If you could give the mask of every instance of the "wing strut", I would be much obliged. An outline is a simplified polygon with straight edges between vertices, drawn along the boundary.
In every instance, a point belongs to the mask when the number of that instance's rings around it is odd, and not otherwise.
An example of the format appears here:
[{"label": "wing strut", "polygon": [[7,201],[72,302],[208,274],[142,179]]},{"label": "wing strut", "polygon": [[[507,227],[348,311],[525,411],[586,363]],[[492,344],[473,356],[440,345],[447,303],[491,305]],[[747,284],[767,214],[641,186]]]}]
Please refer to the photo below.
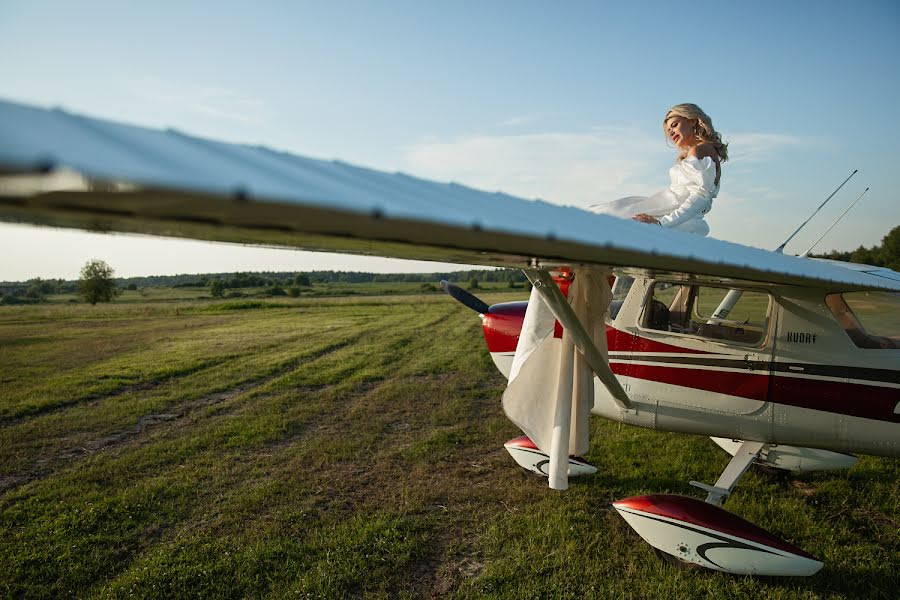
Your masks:
[{"label": "wing strut", "polygon": [[525,273],[561,325],[571,333],[575,346],[586,359],[591,368],[610,393],[618,406],[622,409],[630,409],[632,405],[626,393],[612,371],[607,360],[593,342],[590,336],[578,319],[568,302],[548,272],[541,270],[524,269]]},{"label": "wing strut", "polygon": [[608,362],[597,347],[549,272],[525,268],[524,272],[552,314],[564,329],[558,374],[557,388],[549,446],[548,482],[552,490],[565,490],[568,486],[568,464],[572,421],[575,348],[579,351],[592,371],[596,374],[612,396],[616,404],[622,409],[631,408],[631,402],[610,368]]}]

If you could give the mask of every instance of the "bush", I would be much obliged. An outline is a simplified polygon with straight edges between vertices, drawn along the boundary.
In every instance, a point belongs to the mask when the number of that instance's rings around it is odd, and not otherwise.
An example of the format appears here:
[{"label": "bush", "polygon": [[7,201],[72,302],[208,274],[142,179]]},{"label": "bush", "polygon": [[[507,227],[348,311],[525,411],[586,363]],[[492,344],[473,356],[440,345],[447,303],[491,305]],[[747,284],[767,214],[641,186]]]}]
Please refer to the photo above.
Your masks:
[{"label": "bush", "polygon": [[37,304],[41,302],[41,298],[31,298],[24,296],[4,295],[0,304],[7,305],[14,305]]}]

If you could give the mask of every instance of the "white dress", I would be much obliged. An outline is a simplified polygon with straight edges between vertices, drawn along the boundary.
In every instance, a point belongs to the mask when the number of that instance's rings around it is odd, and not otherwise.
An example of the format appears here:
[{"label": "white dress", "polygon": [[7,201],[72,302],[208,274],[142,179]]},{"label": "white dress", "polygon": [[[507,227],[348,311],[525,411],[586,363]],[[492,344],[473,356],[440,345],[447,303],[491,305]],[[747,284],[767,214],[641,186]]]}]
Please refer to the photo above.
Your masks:
[{"label": "white dress", "polygon": [[662,226],[705,236],[709,233],[709,227],[703,216],[712,209],[712,200],[718,195],[719,187],[716,183],[716,163],[709,156],[702,159],[687,157],[669,169],[670,187],[649,197],[634,196],[588,207],[593,212],[615,215],[624,218],[630,218],[639,213],[645,213],[659,219]]}]

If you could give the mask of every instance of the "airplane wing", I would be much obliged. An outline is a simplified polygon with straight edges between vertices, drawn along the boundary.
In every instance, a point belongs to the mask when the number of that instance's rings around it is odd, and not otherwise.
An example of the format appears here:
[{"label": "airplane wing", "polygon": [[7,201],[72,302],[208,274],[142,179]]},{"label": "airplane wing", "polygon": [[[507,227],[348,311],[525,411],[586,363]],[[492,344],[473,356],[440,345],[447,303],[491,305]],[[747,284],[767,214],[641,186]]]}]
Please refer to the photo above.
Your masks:
[{"label": "airplane wing", "polygon": [[0,221],[39,224],[102,231],[132,232],[210,240],[469,264],[550,268],[557,265],[599,265],[659,273],[685,273],[725,282],[739,280],[816,286],[834,290],[873,289],[900,291],[900,279],[711,239],[564,206],[473,189],[456,183],[436,183],[400,173],[387,173],[344,163],[303,157],[263,147],[216,142],[172,130],[155,130],[0,100]]}]

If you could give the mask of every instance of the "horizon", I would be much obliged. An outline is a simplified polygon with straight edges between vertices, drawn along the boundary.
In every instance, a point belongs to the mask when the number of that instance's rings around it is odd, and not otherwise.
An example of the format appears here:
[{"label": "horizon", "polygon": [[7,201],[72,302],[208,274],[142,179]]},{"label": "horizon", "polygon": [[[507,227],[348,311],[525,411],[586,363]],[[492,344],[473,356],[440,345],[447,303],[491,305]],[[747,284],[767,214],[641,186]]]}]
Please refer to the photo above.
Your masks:
[{"label": "horizon", "polygon": [[[686,100],[703,106],[729,145],[730,160],[723,165],[722,190],[707,218],[712,237],[762,248],[776,248],[857,167],[860,171],[785,250],[802,253],[867,186],[872,190],[816,248],[821,254],[877,245],[900,220],[893,176],[900,125],[894,114],[900,95],[900,45],[900,6],[892,2],[869,2],[849,12],[836,2],[719,6],[703,27],[716,49],[684,50],[680,29],[657,17],[668,5],[610,6],[578,1],[561,8],[530,2],[517,4],[515,13],[503,5],[424,6],[403,1],[376,7],[363,2],[272,4],[273,12],[238,4],[198,3],[169,10],[96,0],[79,3],[8,1],[0,9],[0,57],[5,57],[0,98],[154,128],[173,128],[212,139],[262,145],[300,155],[338,159],[367,167],[581,207],[630,195],[648,195],[665,186],[674,151],[664,141],[660,124],[667,107]],[[0,223],[0,252],[15,259],[0,263],[0,279],[75,278],[86,259],[103,258],[122,277],[198,272],[268,268],[296,271],[348,269],[370,272],[435,272],[460,266],[119,234],[100,234]],[[84,30],[102,32],[86,40]]]}]

